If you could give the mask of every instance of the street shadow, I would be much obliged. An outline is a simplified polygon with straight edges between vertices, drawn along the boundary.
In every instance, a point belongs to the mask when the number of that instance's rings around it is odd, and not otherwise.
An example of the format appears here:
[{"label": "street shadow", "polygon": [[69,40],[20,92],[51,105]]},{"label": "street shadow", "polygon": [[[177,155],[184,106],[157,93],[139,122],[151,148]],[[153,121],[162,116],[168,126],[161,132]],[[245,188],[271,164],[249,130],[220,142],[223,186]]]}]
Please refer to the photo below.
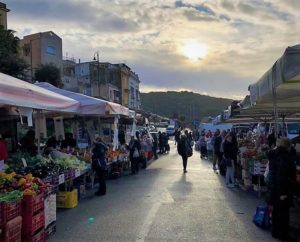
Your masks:
[{"label": "street shadow", "polygon": [[182,174],[179,180],[174,183],[172,187],[169,188],[169,190],[172,196],[175,201],[182,200],[186,200],[193,190],[193,185],[192,183],[188,181],[188,174]]}]

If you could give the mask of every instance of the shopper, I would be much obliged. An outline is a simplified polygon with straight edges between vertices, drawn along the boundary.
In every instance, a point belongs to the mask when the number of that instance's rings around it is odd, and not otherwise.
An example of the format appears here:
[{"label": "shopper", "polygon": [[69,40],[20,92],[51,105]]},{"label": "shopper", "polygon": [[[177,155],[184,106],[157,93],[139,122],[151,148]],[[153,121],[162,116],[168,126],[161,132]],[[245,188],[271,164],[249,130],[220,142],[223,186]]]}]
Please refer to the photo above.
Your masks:
[{"label": "shopper", "polygon": [[227,187],[232,188],[234,187],[235,180],[234,177],[234,171],[235,165],[234,161],[236,153],[235,148],[231,134],[228,134],[225,139],[225,141],[223,145],[224,153],[223,158],[226,165],[226,183]]},{"label": "shopper", "polygon": [[275,130],[273,127],[272,132],[272,133],[268,135],[268,139],[267,137],[269,147],[272,148],[274,148],[276,145],[276,139]]},{"label": "shopper", "polygon": [[289,240],[289,222],[290,218],[289,211],[290,208],[293,204],[293,198],[295,190],[296,184],[296,166],[295,164],[296,154],[295,150],[292,146],[291,141],[286,138],[281,138],[279,142],[279,146],[274,150],[270,151],[268,155],[269,161],[269,174],[267,203],[268,203],[272,212],[272,237],[282,240]]},{"label": "shopper", "polygon": [[168,143],[169,139],[168,135],[164,132],[163,133],[163,153],[168,153],[170,149],[170,148]]},{"label": "shopper", "polygon": [[98,177],[99,181],[99,187],[98,191],[94,194],[97,196],[102,196],[106,194],[106,187],[105,176],[107,168],[106,159],[106,153],[108,149],[108,147],[99,136],[94,143],[94,147],[92,150],[93,155],[92,158],[92,166]]},{"label": "shopper", "polygon": [[158,134],[159,135],[158,140],[159,138],[159,151],[160,149],[159,153],[162,154],[163,154],[163,150],[164,146],[163,141],[163,135],[160,130]]},{"label": "shopper", "polygon": [[154,134],[153,137],[152,145],[152,149],[155,161],[157,159],[158,159],[157,151],[158,147],[158,138],[156,134]]},{"label": "shopper", "polygon": [[214,170],[218,170],[217,169],[216,165],[220,163],[222,158],[221,149],[222,139],[221,134],[219,129],[217,129],[214,135],[214,142],[213,140],[214,151],[213,149],[214,153],[213,168]]},{"label": "shopper", "polygon": [[186,135],[182,135],[179,142],[177,147],[178,153],[182,158],[183,164],[183,169],[184,173],[187,173],[187,165],[188,157],[192,156],[192,148],[188,139]]},{"label": "shopper", "polygon": [[20,140],[19,145],[21,151],[26,152],[32,156],[35,156],[37,153],[37,146],[35,144],[35,131],[31,130],[29,130],[24,137]]},{"label": "shopper", "polygon": [[203,158],[207,159],[207,144],[205,134],[203,133],[200,139],[200,147],[201,159]]},{"label": "shopper", "polygon": [[137,174],[139,170],[139,163],[142,156],[141,155],[141,145],[139,140],[138,139],[134,139],[134,136],[132,136],[131,139],[129,146],[130,154],[131,168],[132,174]]},{"label": "shopper", "polygon": [[180,139],[180,132],[181,134],[180,129],[177,129],[175,132],[175,145],[177,145]]}]

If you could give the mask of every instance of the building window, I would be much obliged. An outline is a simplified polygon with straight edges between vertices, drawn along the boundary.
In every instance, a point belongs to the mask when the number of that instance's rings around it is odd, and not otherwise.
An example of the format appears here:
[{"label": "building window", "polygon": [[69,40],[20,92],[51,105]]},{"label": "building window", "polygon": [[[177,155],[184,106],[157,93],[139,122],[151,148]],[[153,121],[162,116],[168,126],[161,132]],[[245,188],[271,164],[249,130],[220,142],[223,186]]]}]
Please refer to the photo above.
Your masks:
[{"label": "building window", "polygon": [[51,46],[48,46],[46,50],[47,55],[48,54],[55,55],[55,47]]}]

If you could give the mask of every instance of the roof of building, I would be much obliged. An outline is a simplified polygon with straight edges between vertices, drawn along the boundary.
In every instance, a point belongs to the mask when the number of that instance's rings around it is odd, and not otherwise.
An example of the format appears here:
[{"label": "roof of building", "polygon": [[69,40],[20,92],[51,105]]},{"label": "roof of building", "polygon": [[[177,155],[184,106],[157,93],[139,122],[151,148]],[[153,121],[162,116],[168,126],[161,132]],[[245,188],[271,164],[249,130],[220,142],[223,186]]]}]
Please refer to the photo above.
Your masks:
[{"label": "roof of building", "polygon": [[5,4],[1,2],[0,3],[0,9],[5,11],[8,12],[11,10],[6,8],[6,4]]}]

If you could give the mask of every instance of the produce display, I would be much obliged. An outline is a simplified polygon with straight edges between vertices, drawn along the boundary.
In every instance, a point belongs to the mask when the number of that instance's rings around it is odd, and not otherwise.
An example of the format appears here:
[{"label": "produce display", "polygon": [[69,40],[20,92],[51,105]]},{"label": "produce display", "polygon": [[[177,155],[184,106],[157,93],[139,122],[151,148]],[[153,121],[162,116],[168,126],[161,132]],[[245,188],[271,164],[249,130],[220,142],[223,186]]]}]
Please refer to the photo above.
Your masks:
[{"label": "produce display", "polygon": [[48,184],[44,183],[41,179],[37,177],[33,177],[33,175],[32,174],[22,175],[17,174],[14,172],[10,173],[0,173],[0,201],[8,201],[6,200],[17,198],[18,196],[23,197],[19,194],[26,195],[36,195],[41,193],[45,191],[45,190],[48,186]]}]

